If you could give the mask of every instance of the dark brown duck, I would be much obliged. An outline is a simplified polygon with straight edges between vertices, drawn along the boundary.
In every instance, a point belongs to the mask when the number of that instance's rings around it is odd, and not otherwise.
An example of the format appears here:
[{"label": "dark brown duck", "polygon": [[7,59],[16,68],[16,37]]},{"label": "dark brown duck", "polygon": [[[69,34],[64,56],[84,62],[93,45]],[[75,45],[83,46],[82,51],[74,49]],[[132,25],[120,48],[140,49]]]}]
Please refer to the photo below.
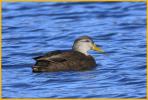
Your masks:
[{"label": "dark brown duck", "polygon": [[96,46],[91,38],[87,36],[82,36],[75,40],[73,45],[72,50],[68,50],[62,51],[63,50],[52,51],[48,53],[45,54],[45,55],[34,58],[36,61],[36,62],[32,69],[34,73],[35,72],[48,72],[65,71],[79,71],[88,70],[92,69],[96,67],[96,63],[93,57],[87,53],[89,50],[93,50],[101,52],[103,52],[100,48],[96,47]]}]

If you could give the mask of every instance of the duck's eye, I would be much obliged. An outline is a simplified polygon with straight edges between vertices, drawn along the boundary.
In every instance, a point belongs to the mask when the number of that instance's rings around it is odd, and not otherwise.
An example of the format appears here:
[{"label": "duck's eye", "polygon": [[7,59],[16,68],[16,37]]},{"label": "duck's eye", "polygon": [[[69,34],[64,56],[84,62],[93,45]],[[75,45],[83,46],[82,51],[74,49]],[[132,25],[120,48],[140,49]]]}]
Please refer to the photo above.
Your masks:
[{"label": "duck's eye", "polygon": [[81,42],[90,42],[90,40],[84,40]]}]

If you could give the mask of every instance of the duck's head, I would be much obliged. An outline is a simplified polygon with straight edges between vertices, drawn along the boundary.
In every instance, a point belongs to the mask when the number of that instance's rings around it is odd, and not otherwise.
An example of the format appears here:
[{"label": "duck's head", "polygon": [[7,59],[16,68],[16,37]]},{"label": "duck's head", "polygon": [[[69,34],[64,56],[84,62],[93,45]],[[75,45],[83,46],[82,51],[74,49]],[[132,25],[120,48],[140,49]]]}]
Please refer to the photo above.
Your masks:
[{"label": "duck's head", "polygon": [[76,51],[78,51],[86,55],[88,55],[88,51],[90,50],[94,50],[102,53],[104,52],[101,48],[96,46],[96,45],[93,41],[89,36],[82,36],[80,37],[74,41],[74,43],[72,49]]}]

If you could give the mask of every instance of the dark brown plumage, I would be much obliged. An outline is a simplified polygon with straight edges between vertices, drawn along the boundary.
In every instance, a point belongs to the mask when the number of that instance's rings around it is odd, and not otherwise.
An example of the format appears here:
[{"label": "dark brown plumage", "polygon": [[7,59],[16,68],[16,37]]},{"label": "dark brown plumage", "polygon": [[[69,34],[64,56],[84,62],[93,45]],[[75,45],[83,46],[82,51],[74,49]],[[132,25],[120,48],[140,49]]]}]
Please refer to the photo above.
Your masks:
[{"label": "dark brown plumage", "polygon": [[93,68],[95,68],[96,64],[96,63],[92,56],[83,54],[83,53],[76,51],[70,50],[66,51],[62,51],[58,50],[59,51],[53,51],[46,54],[42,56],[34,58],[36,60],[36,64],[33,67],[33,72],[48,72],[65,71],[78,71],[89,70]]},{"label": "dark brown plumage", "polygon": [[96,46],[91,38],[87,36],[82,36],[75,40],[73,46],[72,45],[72,50],[62,51],[61,50],[55,51],[50,52],[42,56],[41,56],[34,58],[36,61],[36,62],[32,69],[33,69],[33,72],[47,72],[64,71],[76,71],[89,70],[96,67],[96,63],[93,57],[88,54],[89,49],[90,50],[93,50],[101,52],[103,52],[103,50],[102,50]]}]

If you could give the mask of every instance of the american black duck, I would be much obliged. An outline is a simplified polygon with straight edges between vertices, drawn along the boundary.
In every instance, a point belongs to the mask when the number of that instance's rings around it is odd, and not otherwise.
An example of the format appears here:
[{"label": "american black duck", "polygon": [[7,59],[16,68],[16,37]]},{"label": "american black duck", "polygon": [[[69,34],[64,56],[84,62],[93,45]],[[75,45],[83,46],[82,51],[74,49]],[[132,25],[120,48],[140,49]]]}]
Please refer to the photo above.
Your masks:
[{"label": "american black duck", "polygon": [[88,70],[92,69],[96,67],[96,63],[93,57],[87,53],[89,50],[93,50],[101,52],[104,52],[98,47],[97,47],[91,38],[87,36],[82,36],[75,40],[73,46],[71,50],[61,50],[53,51],[49,52],[44,55],[37,57],[34,58],[36,62],[34,66],[32,68],[33,72],[48,72],[65,71],[79,71]]}]

